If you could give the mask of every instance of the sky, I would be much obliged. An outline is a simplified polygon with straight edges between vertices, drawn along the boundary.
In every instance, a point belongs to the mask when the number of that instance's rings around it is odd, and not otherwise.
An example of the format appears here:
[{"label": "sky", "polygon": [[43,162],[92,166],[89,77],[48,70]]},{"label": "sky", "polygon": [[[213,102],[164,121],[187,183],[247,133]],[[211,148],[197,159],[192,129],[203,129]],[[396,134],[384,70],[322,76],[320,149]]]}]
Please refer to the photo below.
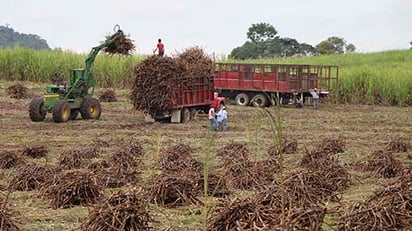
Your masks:
[{"label": "sky", "polygon": [[135,42],[137,54],[151,54],[159,37],[164,41],[166,55],[172,55],[194,46],[199,46],[209,54],[213,54],[218,57],[230,54],[233,49],[242,45],[247,41],[246,33],[253,23],[268,23],[276,28],[279,36],[293,38],[302,43],[307,43],[314,46],[332,36],[344,38],[346,42],[354,44],[358,52],[364,53],[400,49],[409,49],[412,38],[412,0],[254,0],[250,1],[240,0],[72,0],[0,0],[3,11],[0,15],[0,25],[8,26],[21,33],[36,34],[47,41],[50,47],[79,52],[89,52],[92,47],[99,45],[106,35],[113,33],[113,27],[117,24]]}]

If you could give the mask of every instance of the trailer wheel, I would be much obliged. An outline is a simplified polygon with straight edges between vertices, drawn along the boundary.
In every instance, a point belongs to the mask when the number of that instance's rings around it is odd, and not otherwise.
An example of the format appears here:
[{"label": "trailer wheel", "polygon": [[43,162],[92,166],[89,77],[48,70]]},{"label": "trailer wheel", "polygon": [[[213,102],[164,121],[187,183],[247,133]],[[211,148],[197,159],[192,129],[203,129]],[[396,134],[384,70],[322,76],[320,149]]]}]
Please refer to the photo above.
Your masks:
[{"label": "trailer wheel", "polygon": [[250,100],[248,95],[244,93],[239,93],[241,94],[236,95],[235,100],[236,104],[241,106],[245,106],[249,105],[249,100]]},{"label": "trailer wheel", "polygon": [[70,106],[68,102],[64,100],[60,100],[56,102],[56,103],[53,110],[53,121],[57,123],[66,122],[69,120],[70,116]]},{"label": "trailer wheel", "polygon": [[29,114],[30,118],[33,122],[37,122],[42,121],[45,119],[47,112],[48,111],[43,111],[42,108],[44,103],[43,98],[39,96],[35,96],[30,103],[29,110]]},{"label": "trailer wheel", "polygon": [[97,99],[93,98],[86,98],[81,102],[80,109],[80,113],[83,119],[99,119],[100,116],[102,111],[100,103]]},{"label": "trailer wheel", "polygon": [[252,98],[252,102],[253,106],[258,107],[263,107],[267,106],[268,102],[267,97],[264,95],[262,94],[258,94],[256,95]]},{"label": "trailer wheel", "polygon": [[181,123],[186,123],[190,121],[190,118],[191,114],[188,108],[183,108],[181,112]]}]

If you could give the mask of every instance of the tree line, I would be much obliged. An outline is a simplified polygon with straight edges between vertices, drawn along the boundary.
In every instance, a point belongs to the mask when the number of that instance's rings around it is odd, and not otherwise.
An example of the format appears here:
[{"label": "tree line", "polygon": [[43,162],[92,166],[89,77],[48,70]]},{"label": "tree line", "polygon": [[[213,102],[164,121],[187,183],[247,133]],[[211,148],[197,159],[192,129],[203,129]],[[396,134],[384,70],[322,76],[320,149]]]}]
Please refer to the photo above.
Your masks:
[{"label": "tree line", "polygon": [[2,49],[10,47],[12,48],[18,46],[24,48],[29,48],[37,50],[47,49],[48,50],[50,49],[49,45],[48,45],[46,40],[42,39],[40,36],[33,34],[28,34],[20,33],[16,31],[14,31],[14,29],[7,26],[0,26],[0,48]]},{"label": "tree line", "polygon": [[315,46],[304,43],[299,43],[296,39],[278,36],[278,32],[275,27],[267,23],[257,23],[248,28],[247,36],[248,40],[241,46],[233,49],[230,55],[231,58],[238,59],[253,59],[260,58],[283,57],[304,56],[308,56],[328,54],[340,54],[352,52],[355,52],[356,48],[353,44],[347,44],[343,38],[337,37],[330,37]]}]

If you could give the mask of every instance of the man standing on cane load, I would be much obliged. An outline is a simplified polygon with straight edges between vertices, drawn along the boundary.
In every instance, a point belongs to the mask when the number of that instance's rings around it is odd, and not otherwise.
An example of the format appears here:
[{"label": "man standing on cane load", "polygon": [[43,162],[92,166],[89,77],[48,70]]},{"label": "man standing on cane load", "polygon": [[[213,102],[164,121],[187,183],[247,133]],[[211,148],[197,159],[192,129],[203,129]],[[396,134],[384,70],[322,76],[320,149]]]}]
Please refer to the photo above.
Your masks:
[{"label": "man standing on cane load", "polygon": [[319,109],[319,93],[316,87],[315,89],[314,87],[313,91],[310,92],[312,96],[313,100],[313,108],[315,109]]},{"label": "man standing on cane load", "polygon": [[161,39],[158,39],[158,43],[156,49],[155,48],[154,52],[158,51],[158,56],[163,57],[164,53],[164,44],[163,44]]}]

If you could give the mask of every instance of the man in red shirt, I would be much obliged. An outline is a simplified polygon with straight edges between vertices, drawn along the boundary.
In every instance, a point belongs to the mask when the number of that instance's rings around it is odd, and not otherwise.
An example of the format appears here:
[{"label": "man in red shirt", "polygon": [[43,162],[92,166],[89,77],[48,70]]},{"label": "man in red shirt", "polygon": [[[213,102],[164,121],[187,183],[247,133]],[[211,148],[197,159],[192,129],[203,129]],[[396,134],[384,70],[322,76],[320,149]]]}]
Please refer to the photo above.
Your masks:
[{"label": "man in red shirt", "polygon": [[156,47],[155,51],[157,50],[158,52],[158,56],[162,57],[164,54],[164,45],[161,40],[162,39],[158,39],[158,41],[157,48]]}]

